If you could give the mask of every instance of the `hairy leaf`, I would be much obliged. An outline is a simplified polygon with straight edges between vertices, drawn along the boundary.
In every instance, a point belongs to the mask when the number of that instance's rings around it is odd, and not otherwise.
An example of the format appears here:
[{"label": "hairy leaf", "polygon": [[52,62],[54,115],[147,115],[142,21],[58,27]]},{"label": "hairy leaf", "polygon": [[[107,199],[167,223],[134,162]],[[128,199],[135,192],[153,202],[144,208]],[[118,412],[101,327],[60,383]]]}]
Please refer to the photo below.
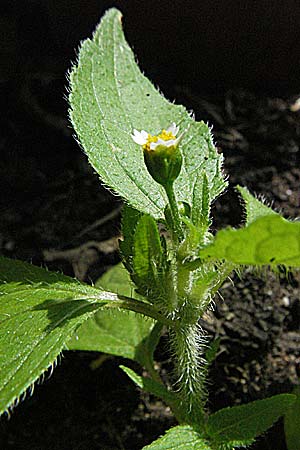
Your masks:
[{"label": "hairy leaf", "polygon": [[[150,336],[155,324],[155,320],[142,316],[131,311],[115,310],[101,310],[95,314],[78,328],[74,336],[68,343],[69,350],[87,350],[96,351],[124,357],[132,359],[144,365],[146,357],[151,357],[152,348],[148,348],[149,340]],[[128,273],[122,264],[118,264],[105,273],[95,284],[105,290],[109,290],[121,295],[138,298],[134,291],[134,286],[131,281]],[[153,344],[156,345],[157,341]]]},{"label": "hairy leaf", "polygon": [[251,440],[234,441],[226,442],[227,443],[222,443],[216,446],[216,450],[231,450],[239,448],[249,448],[247,447],[256,441],[253,439],[249,439]]},{"label": "hairy leaf", "polygon": [[182,426],[177,426],[167,431],[165,435],[146,447],[143,447],[143,450],[211,450],[211,448],[207,442],[192,427],[187,425],[180,425]]},{"label": "hairy leaf", "polygon": [[0,257],[0,349],[1,359],[0,382],[0,413],[10,407],[48,368],[52,366],[65,344],[79,325],[103,306],[114,299],[113,294],[82,284],[71,278],[35,267],[29,264]]},{"label": "hairy leaf", "polygon": [[212,438],[218,442],[244,441],[253,439],[268,429],[276,421],[282,416],[295,401],[295,396],[290,394],[281,394],[270,398],[252,402],[244,405],[221,409],[209,417],[207,425],[207,431]]},{"label": "hairy leaf", "polygon": [[258,199],[251,195],[248,189],[244,187],[238,186],[237,187],[238,192],[240,193],[245,205],[246,219],[246,224],[248,225],[258,219],[258,218],[270,215],[278,215],[277,213],[263,203]]},{"label": "hairy leaf", "polygon": [[300,267],[300,222],[294,222],[288,221],[276,214],[261,217],[256,220],[246,227],[238,230],[230,228],[222,230],[217,233],[213,243],[204,248],[200,252],[200,258],[211,258],[215,260],[225,260],[232,263],[250,265],[271,265],[269,266],[284,265],[290,267]]},{"label": "hairy leaf", "polygon": [[180,131],[185,133],[180,145],[183,156],[183,166],[179,177],[174,186],[178,200],[192,204],[194,188],[198,174],[204,171],[207,177],[211,201],[224,190],[226,184],[221,173],[222,156],[218,154],[213,144],[208,126],[202,122],[197,123],[183,107],[175,105],[164,98],[141,72],[136,64],[134,56],[125,39],[122,29],[120,11],[111,8],[102,19],[93,36],[92,40],[88,39],[81,46],[77,68],[73,67],[70,77],[70,116],[79,140],[87,154],[90,162],[105,183],[124,198],[136,209],[150,214],[156,218],[162,218],[167,201],[163,188],[153,181],[146,168],[141,148],[133,141],[131,136],[133,129],[144,130],[152,134],[156,134],[174,122],[180,127]]}]

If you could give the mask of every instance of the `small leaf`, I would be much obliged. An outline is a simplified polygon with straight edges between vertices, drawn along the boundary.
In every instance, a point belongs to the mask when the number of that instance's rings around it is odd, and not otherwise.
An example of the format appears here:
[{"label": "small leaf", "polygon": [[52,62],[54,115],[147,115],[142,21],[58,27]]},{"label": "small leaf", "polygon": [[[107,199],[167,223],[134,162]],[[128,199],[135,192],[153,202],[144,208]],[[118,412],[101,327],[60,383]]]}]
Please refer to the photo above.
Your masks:
[{"label": "small leaf", "polygon": [[139,219],[134,236],[134,245],[133,266],[134,272],[138,278],[143,280],[155,282],[157,279],[158,273],[162,260],[162,248],[156,222],[151,216],[145,215]]},{"label": "small leaf", "polygon": [[300,440],[300,388],[299,386],[294,389],[293,393],[297,398],[296,400],[287,411],[284,416],[284,426],[286,442],[288,450],[299,450]]},{"label": "small leaf", "polygon": [[285,414],[288,409],[295,401],[295,396],[290,394],[281,394],[269,398],[252,402],[244,405],[221,409],[209,417],[207,425],[207,431],[211,438],[219,442],[244,441],[253,439],[271,427],[273,423],[277,421],[281,416]]},{"label": "small leaf", "polygon": [[170,429],[166,433],[166,434],[151,444],[143,448],[143,450],[212,450],[208,443],[201,436],[198,432],[194,431],[192,427],[187,425],[181,425]]},{"label": "small leaf", "polygon": [[278,215],[278,214],[259,200],[250,194],[249,190],[245,187],[237,186],[237,189],[241,195],[243,200],[245,204],[246,216],[246,224],[248,225],[258,219],[258,218],[270,215]]},{"label": "small leaf", "polygon": [[209,185],[207,177],[204,171],[197,176],[194,187],[193,194],[193,198],[191,216],[192,221],[195,226],[207,229],[210,223],[209,217],[210,213],[210,200]]},{"label": "small leaf", "polygon": [[208,364],[210,365],[215,359],[219,350],[220,344],[220,338],[218,337],[211,342],[206,352],[205,353],[205,358]]},{"label": "small leaf", "polygon": [[137,292],[144,296],[149,301],[157,304],[162,299],[168,298],[167,293],[170,281],[168,275],[165,249],[162,247],[156,222],[150,215],[143,215],[138,222],[136,228],[134,236],[134,243],[132,263],[133,270],[131,277],[137,287]]},{"label": "small leaf", "polygon": [[122,217],[122,226],[121,228],[123,240],[120,241],[120,249],[123,261],[124,264],[128,271],[133,272],[132,263],[132,259],[134,243],[134,236],[137,224],[142,215],[142,213],[131,207],[125,204],[123,208]]},{"label": "small leaf", "polygon": [[[144,366],[144,359],[154,350],[148,347],[148,341],[155,324],[154,320],[135,313],[131,311],[115,310],[103,310],[98,312],[83,324],[78,329],[73,337],[68,343],[68,349],[73,350],[96,351],[132,359]],[[122,264],[118,264],[105,273],[95,284],[103,289],[113,291],[120,295],[130,296],[134,298],[138,298],[134,291],[134,287],[131,281],[128,273]]]},{"label": "small leaf", "polygon": [[248,226],[237,230],[229,228],[219,231],[216,235],[213,243],[202,249],[199,255],[201,259],[210,258],[217,260],[224,260],[232,263],[244,265],[268,265],[273,266],[280,265],[284,265],[288,267],[300,267],[300,222],[291,222],[276,214],[258,218]]},{"label": "small leaf", "polygon": [[12,406],[15,400],[40,377],[40,375],[53,365],[57,357],[78,326],[98,310],[110,301],[111,294],[89,286],[81,284],[74,279],[38,268],[29,264],[0,257],[0,278],[2,283],[0,287],[0,348],[1,360],[0,383],[0,413]]},{"label": "small leaf", "polygon": [[222,156],[218,154],[213,144],[209,127],[202,122],[195,122],[189,113],[181,106],[175,105],[164,98],[142,74],[137,65],[134,56],[125,39],[122,29],[120,11],[111,8],[102,19],[93,36],[92,40],[88,39],[82,44],[79,55],[78,66],[73,68],[70,77],[70,116],[78,137],[88,156],[90,162],[101,178],[109,187],[121,195],[133,207],[158,219],[164,217],[164,209],[168,201],[163,188],[152,179],[145,166],[142,149],[133,140],[131,136],[134,129],[147,131],[152,134],[156,134],[174,122],[180,127],[180,132],[185,132],[179,145],[183,156],[183,164],[181,172],[174,185],[177,200],[185,202],[191,205],[195,182],[199,173],[205,172],[208,180],[211,201],[223,191],[226,185],[221,172]]}]

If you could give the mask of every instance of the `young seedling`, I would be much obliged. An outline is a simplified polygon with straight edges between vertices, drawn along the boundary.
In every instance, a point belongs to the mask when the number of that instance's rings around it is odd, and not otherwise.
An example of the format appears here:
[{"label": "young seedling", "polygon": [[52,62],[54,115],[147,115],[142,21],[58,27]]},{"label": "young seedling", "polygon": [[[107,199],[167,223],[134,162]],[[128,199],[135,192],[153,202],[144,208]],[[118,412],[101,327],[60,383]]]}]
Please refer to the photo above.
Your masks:
[{"label": "young seedling", "polygon": [[[161,398],[170,406],[179,424],[145,449],[174,449],[180,446],[185,449],[222,450],[248,446],[291,408],[296,399],[294,394],[283,394],[236,407],[223,409],[211,415],[207,413],[205,384],[210,356],[199,321],[210,305],[216,293],[231,272],[249,266],[276,268],[280,265],[289,270],[300,266],[300,223],[286,220],[251,195],[246,188],[238,187],[245,209],[246,222],[240,229],[226,228],[213,235],[210,230],[211,222],[210,211],[212,203],[224,190],[227,184],[222,172],[223,157],[214,147],[210,130],[205,123],[196,121],[183,107],[168,102],[140,72],[132,52],[124,38],[119,10],[111,9],[106,13],[91,40],[87,39],[81,46],[78,63],[70,72],[70,117],[78,138],[91,164],[105,184],[124,199],[120,248],[122,263],[106,273],[95,287],[88,286],[73,279],[20,262],[1,258],[0,349],[2,355],[0,389],[0,410],[4,411],[12,407],[19,398],[54,361],[63,349],[101,351],[135,360],[148,371],[149,377],[141,377],[129,368],[122,367],[125,373],[141,388]],[[167,328],[174,369],[172,390],[164,385],[155,367],[153,354],[163,329]]]}]

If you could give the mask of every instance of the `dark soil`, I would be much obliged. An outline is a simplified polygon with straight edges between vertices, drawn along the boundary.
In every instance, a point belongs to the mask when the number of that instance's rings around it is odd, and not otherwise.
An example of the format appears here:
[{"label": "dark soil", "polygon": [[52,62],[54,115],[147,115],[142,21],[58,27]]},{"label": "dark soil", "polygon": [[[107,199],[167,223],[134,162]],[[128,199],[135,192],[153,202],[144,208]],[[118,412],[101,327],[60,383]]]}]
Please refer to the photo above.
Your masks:
[{"label": "dark soil", "polygon": [[[85,268],[79,273],[87,283],[96,280],[103,271],[118,261],[117,252],[104,251],[98,243],[119,235],[119,200],[104,189],[88,165],[85,157],[71,136],[71,131],[65,122],[66,104],[57,102],[63,91],[63,82],[59,80],[29,79],[16,92],[7,82],[0,85],[2,95],[10,106],[6,117],[1,121],[0,140],[2,162],[0,170],[1,204],[0,244],[2,255],[25,260],[73,275],[79,264]],[[157,399],[140,393],[118,368],[121,358],[108,358],[96,370],[90,366],[99,355],[93,353],[65,352],[52,375],[36,385],[34,395],[28,397],[13,412],[10,419],[2,418],[0,426],[0,447],[4,450],[60,450],[64,449],[137,450],[153,440],[175,423],[169,410]],[[214,310],[207,315],[203,325],[211,338],[221,337],[220,351],[212,368],[209,385],[209,405],[212,411],[222,407],[266,397],[276,393],[289,392],[298,382],[300,374],[300,327],[299,274],[287,275],[283,273],[259,275],[247,270],[240,279],[236,277],[223,286],[220,297],[216,298]],[[225,171],[229,175],[230,187],[214,206],[215,229],[230,224],[236,226],[241,223],[241,210],[233,185],[247,185],[251,191],[260,194],[287,217],[296,218],[299,213],[300,200],[299,191],[300,171],[299,167],[300,113],[292,100],[265,97],[238,90],[213,98],[203,98],[181,87],[169,95],[194,110],[197,119],[203,119],[212,125],[216,143],[225,156]],[[282,423],[278,424],[251,448],[258,450],[285,450]],[[163,339],[157,355],[163,369],[168,358]],[[58,258],[45,257],[48,250],[60,251]],[[68,258],[68,250],[79,248],[75,258]],[[97,222],[114,210],[115,214],[102,223]]]}]

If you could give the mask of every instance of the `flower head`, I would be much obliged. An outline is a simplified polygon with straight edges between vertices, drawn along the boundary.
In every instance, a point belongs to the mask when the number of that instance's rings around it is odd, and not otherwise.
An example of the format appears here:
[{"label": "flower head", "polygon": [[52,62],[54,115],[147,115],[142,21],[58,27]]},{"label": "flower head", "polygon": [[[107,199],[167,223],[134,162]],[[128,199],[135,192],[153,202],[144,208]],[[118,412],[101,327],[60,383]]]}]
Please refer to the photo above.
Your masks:
[{"label": "flower head", "polygon": [[141,131],[134,130],[132,136],[133,141],[142,147],[144,152],[144,160],[149,172],[156,182],[164,186],[172,184],[179,174],[182,166],[182,156],[178,147],[182,136],[176,137],[180,128],[173,122],[170,127],[164,129],[157,135],[152,135],[143,130]]},{"label": "flower head", "polygon": [[132,139],[138,144],[142,146],[144,150],[149,151],[154,151],[158,146],[171,147],[177,147],[181,137],[176,138],[179,128],[175,123],[171,123],[173,124],[165,130],[164,128],[160,134],[154,136],[150,134],[143,130],[140,132],[134,129],[134,131],[132,135]]}]

